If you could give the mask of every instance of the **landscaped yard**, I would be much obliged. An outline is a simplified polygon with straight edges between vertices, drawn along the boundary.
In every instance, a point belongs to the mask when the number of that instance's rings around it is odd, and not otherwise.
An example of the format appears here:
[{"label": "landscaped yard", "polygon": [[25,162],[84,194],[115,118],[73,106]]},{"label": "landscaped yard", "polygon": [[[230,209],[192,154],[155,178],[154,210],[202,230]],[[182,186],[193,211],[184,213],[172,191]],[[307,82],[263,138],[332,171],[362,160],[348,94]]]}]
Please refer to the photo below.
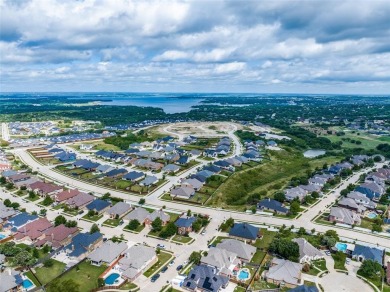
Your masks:
[{"label": "landscaped yard", "polygon": [[173,256],[171,253],[163,252],[165,251],[160,251],[160,254],[156,255],[158,256],[158,262],[155,264],[150,268],[143,274],[144,276],[149,277],[156,273],[170,261]]},{"label": "landscaped yard", "polygon": [[[67,265],[63,263],[55,260],[53,260],[53,266],[49,267],[44,267],[36,268],[35,270],[35,274],[42,284],[46,284],[60,275],[64,270],[66,266]],[[29,277],[30,279],[34,279],[33,277]]]},{"label": "landscaped yard", "polygon": [[172,239],[172,241],[173,241],[185,244],[190,242],[191,240],[192,242],[192,238],[190,237],[183,236],[179,235],[175,235]]},{"label": "landscaped yard", "polygon": [[271,231],[266,230],[268,229],[261,229],[261,234],[263,235],[261,239],[257,239],[254,245],[259,248],[267,250],[272,241],[276,235],[278,233]]},{"label": "landscaped yard", "polygon": [[88,216],[88,213],[82,217],[84,219],[96,222],[97,221],[103,217],[102,213],[101,215],[98,215]]},{"label": "landscaped yard", "polygon": [[127,290],[127,291],[131,290],[135,290],[138,286],[135,284],[131,282],[129,282],[125,284],[119,289],[122,290]]},{"label": "landscaped yard", "polygon": [[337,255],[333,254],[332,255],[333,258],[335,263],[334,266],[335,269],[344,270],[346,270],[345,265],[346,255],[340,252],[338,252]]},{"label": "landscaped yard", "polygon": [[[93,289],[98,287],[98,278],[104,271],[108,267],[104,266],[100,266],[100,267],[92,265],[85,261],[83,261],[74,268],[69,271],[58,278],[61,281],[67,280],[71,279],[80,285],[78,291],[89,291]],[[48,292],[56,292],[51,290],[50,289],[50,283],[48,286]]]},{"label": "landscaped yard", "polygon": [[108,219],[102,223],[104,224],[114,227],[118,226],[121,220],[122,219]]},{"label": "landscaped yard", "polygon": [[252,263],[260,264],[263,260],[266,255],[266,252],[262,251],[258,251],[260,250],[256,251],[256,252],[251,260],[251,264]]},{"label": "landscaped yard", "polygon": [[142,231],[145,227],[145,225],[141,224],[140,224],[136,230],[131,230],[126,226],[123,230],[131,232],[138,233]]},{"label": "landscaped yard", "polygon": [[326,262],[323,258],[323,260],[312,261],[312,265],[316,267],[322,271],[326,271],[327,270],[326,266]]}]

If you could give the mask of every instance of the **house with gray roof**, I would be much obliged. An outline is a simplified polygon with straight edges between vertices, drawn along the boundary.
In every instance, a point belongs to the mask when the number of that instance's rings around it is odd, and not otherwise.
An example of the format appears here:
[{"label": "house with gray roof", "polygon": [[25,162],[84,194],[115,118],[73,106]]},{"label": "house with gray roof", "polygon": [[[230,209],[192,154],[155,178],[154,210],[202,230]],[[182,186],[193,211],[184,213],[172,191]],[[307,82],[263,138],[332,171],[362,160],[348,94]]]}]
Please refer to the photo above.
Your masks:
[{"label": "house with gray roof", "polygon": [[147,217],[145,221],[145,225],[146,224],[150,225],[156,218],[160,218],[162,222],[163,225],[166,225],[170,220],[170,216],[167,214],[162,210],[155,210],[154,212],[150,213]]},{"label": "house with gray roof", "polygon": [[114,169],[114,168],[109,165],[99,165],[96,169],[95,171],[98,173],[106,173]]},{"label": "house with gray roof", "polygon": [[363,214],[366,210],[366,207],[362,205],[356,203],[356,201],[351,198],[345,197],[338,202],[338,206],[348,209],[359,214]]},{"label": "house with gray roof", "polygon": [[295,199],[297,199],[302,202],[304,198],[308,193],[309,192],[305,190],[300,187],[293,187],[295,188],[286,189],[285,192],[285,196],[287,201],[291,201]]},{"label": "house with gray roof", "polygon": [[155,176],[151,176],[150,175],[146,176],[142,181],[139,182],[140,186],[150,186],[156,184],[158,182],[158,178]]},{"label": "house with gray roof", "polygon": [[313,184],[309,184],[307,185],[300,185],[299,187],[301,188],[309,193],[317,192],[321,192],[321,189],[322,187],[318,185]]},{"label": "house with gray roof", "polygon": [[332,207],[330,211],[329,217],[329,221],[332,222],[340,223],[350,225],[360,225],[361,221],[359,214],[353,212],[347,209],[339,207]]},{"label": "house with gray roof", "polygon": [[263,271],[263,275],[267,282],[277,285],[282,285],[289,288],[294,288],[299,285],[303,284],[301,269],[302,271],[302,264],[296,263],[287,260],[275,258],[271,261],[271,265],[268,271]]},{"label": "house with gray roof", "polygon": [[181,288],[192,291],[203,291],[218,292],[223,288],[227,287],[229,283],[229,279],[228,277],[217,274],[215,270],[211,267],[206,265],[200,265],[193,267],[185,279]]},{"label": "house with gray roof", "polygon": [[88,260],[90,260],[91,264],[95,265],[100,266],[105,263],[108,267],[123,254],[128,248],[127,243],[125,242],[114,242],[110,240],[107,241],[102,244],[102,245],[97,248],[88,256]]},{"label": "house with gray roof", "polygon": [[233,253],[237,255],[237,257],[246,262],[250,262],[252,258],[256,252],[256,247],[235,239],[224,239],[223,241],[215,246],[218,248],[223,249]]},{"label": "house with gray roof", "polygon": [[203,183],[198,180],[194,178],[188,178],[190,179],[186,179],[181,182],[181,186],[184,187],[189,187],[194,189],[195,190],[199,190],[203,187]]},{"label": "house with gray roof", "polygon": [[317,249],[303,238],[296,238],[292,240],[292,241],[298,244],[299,248],[299,262],[302,263],[311,262],[311,261],[320,259],[324,258],[324,254],[320,251]]},{"label": "house with gray roof", "polygon": [[348,198],[354,199],[357,204],[362,205],[369,209],[375,209],[377,205],[376,203],[372,201],[362,193],[356,191],[352,191],[347,195],[347,199]]},{"label": "house with gray roof", "polygon": [[123,219],[129,222],[132,220],[137,220],[142,224],[144,223],[146,219],[150,214],[147,210],[141,207],[138,207],[124,217]]},{"label": "house with gray roof", "polygon": [[12,208],[6,207],[3,202],[4,201],[0,201],[0,228],[3,221],[4,222],[9,218],[15,215],[16,213],[16,211]]},{"label": "house with gray roof", "polygon": [[117,218],[115,217],[121,218],[129,211],[131,210],[131,205],[127,203],[123,202],[118,202],[113,206],[107,210],[106,209],[106,214],[110,216],[110,218]]},{"label": "house with gray roof", "polygon": [[180,166],[173,164],[169,164],[162,168],[162,171],[168,173],[175,173],[179,171],[180,170]]},{"label": "house with gray roof", "polygon": [[260,228],[253,225],[251,225],[245,222],[241,223],[234,223],[233,227],[231,228],[229,232],[229,236],[241,239],[244,239],[252,241],[256,240],[260,235]]},{"label": "house with gray roof", "polygon": [[200,263],[214,268],[218,271],[218,273],[224,276],[230,277],[233,275],[233,271],[235,267],[241,264],[241,260],[236,256],[238,255],[234,253],[217,247],[213,247],[209,249],[207,256],[202,256]]},{"label": "house with gray roof", "polygon": [[171,197],[177,197],[185,199],[189,199],[191,197],[195,194],[195,190],[191,187],[177,187],[170,191]]},{"label": "house with gray roof", "polygon": [[14,270],[6,269],[8,270],[1,271],[0,274],[0,292],[21,291],[22,291],[22,286],[23,280],[19,272],[18,272]]},{"label": "house with gray roof", "polygon": [[66,204],[70,207],[73,208],[77,208],[81,209],[85,207],[95,199],[95,197],[89,194],[85,193],[79,193],[79,194],[67,200]]},{"label": "house with gray roof", "polygon": [[156,253],[154,248],[149,247],[147,246],[139,245],[137,246],[133,246],[126,250],[123,257],[119,260],[118,265],[119,265],[119,269],[122,273],[122,277],[126,278],[130,281],[133,281],[141,274],[155,264],[158,260]]}]

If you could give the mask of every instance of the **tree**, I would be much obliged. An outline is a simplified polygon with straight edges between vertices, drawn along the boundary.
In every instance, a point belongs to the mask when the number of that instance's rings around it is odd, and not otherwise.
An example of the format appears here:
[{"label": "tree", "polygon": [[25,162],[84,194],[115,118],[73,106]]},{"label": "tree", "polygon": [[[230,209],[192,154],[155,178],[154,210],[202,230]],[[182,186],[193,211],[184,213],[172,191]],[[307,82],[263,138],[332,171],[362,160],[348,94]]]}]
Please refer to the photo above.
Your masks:
[{"label": "tree", "polygon": [[103,200],[109,200],[111,196],[112,195],[108,192],[104,194],[101,198]]},{"label": "tree", "polygon": [[18,209],[20,206],[20,204],[16,202],[11,203],[11,204],[10,208],[11,207],[14,209]]},{"label": "tree", "polygon": [[24,250],[16,254],[13,260],[15,265],[26,266],[30,266],[36,263],[36,258],[34,258],[32,254]]},{"label": "tree", "polygon": [[35,258],[39,258],[39,253],[38,249],[34,248],[33,251],[33,253],[32,253]]},{"label": "tree", "polygon": [[87,214],[88,217],[92,217],[95,216],[95,211],[93,210],[89,210]]},{"label": "tree", "polygon": [[60,215],[56,217],[54,222],[55,224],[55,226],[59,226],[59,225],[63,224],[65,225],[67,221],[65,217],[61,215]]},{"label": "tree", "polygon": [[373,278],[379,276],[381,276],[383,272],[382,267],[379,263],[370,259],[368,259],[364,261],[358,271],[358,274],[364,277],[369,278]]},{"label": "tree", "polygon": [[152,229],[154,232],[158,232],[162,230],[162,221],[158,216],[154,221],[153,219],[152,225],[151,223]]},{"label": "tree", "polygon": [[105,282],[103,278],[98,278],[98,286],[101,287],[105,286]]},{"label": "tree", "polygon": [[11,203],[12,204],[10,200],[9,199],[5,199],[3,203],[6,207],[11,207]]},{"label": "tree", "polygon": [[297,201],[293,201],[290,205],[290,210],[291,214],[295,215],[299,213],[300,209],[300,203]]},{"label": "tree", "polygon": [[42,205],[47,206],[51,205],[54,201],[48,196],[47,195],[43,201],[42,200]]},{"label": "tree", "polygon": [[141,205],[145,204],[145,199],[143,198],[141,198],[138,203]]},{"label": "tree", "polygon": [[2,176],[0,178],[0,184],[2,185],[6,183],[6,178]]},{"label": "tree", "polygon": [[54,260],[53,259],[49,259],[45,261],[44,261],[43,265],[45,266],[43,267],[49,268],[47,267],[52,267],[54,264]]},{"label": "tree", "polygon": [[163,238],[167,238],[176,234],[177,230],[177,229],[176,225],[172,222],[171,222],[167,224],[165,228],[160,234],[161,237]]},{"label": "tree", "polygon": [[297,262],[299,258],[299,248],[298,244],[287,239],[281,238],[275,238],[272,242],[269,248],[270,251],[290,260],[293,261]]},{"label": "tree", "polygon": [[70,220],[66,222],[65,226],[69,228],[76,227],[77,227],[77,221],[71,220]]},{"label": "tree", "polygon": [[192,213],[190,209],[188,209],[187,213],[187,217],[190,217]]},{"label": "tree", "polygon": [[383,230],[381,225],[377,224],[373,224],[371,229],[373,233],[374,232],[382,232]]},{"label": "tree", "polygon": [[319,194],[319,193],[315,191],[311,193],[311,195],[314,199],[318,199],[320,195]]},{"label": "tree", "polygon": [[285,194],[282,192],[277,192],[274,194],[274,198],[277,202],[278,201],[282,203],[286,200]]},{"label": "tree", "polygon": [[197,265],[199,264],[202,256],[200,252],[199,252],[193,251],[195,252],[192,252],[189,258],[189,261],[192,262]]},{"label": "tree", "polygon": [[306,232],[305,228],[301,227],[300,227],[297,233],[299,236],[305,235],[306,233]]},{"label": "tree", "polygon": [[93,224],[91,227],[90,232],[90,234],[93,234],[97,232],[100,232],[100,230],[97,224]]},{"label": "tree", "polygon": [[49,245],[45,244],[42,249],[43,252],[45,253],[49,253],[51,249],[51,247]]},{"label": "tree", "polygon": [[324,235],[327,236],[332,237],[337,241],[339,241],[340,240],[338,235],[337,232],[338,231],[332,230],[327,230]]},{"label": "tree", "polygon": [[45,216],[47,212],[47,210],[45,209],[40,209],[40,215]]},{"label": "tree", "polygon": [[197,219],[192,225],[192,230],[195,232],[199,232],[202,226],[201,219]]},{"label": "tree", "polygon": [[138,230],[136,229],[140,226],[140,222],[136,219],[134,219],[130,221],[128,225],[128,229],[133,230]]}]

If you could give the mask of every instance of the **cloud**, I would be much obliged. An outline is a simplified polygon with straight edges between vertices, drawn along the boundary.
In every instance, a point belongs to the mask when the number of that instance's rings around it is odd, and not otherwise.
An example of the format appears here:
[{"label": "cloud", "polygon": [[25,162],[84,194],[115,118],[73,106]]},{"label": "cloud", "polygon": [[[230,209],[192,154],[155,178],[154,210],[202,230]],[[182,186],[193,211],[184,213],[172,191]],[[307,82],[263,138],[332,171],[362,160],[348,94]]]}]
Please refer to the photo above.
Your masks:
[{"label": "cloud", "polygon": [[95,0],[73,1],[47,0],[12,1],[2,0],[0,4],[2,14],[0,18],[0,87],[4,90],[18,90],[23,83],[26,90],[44,89],[49,90],[93,90],[97,89],[130,91],[135,89],[147,91],[162,90],[217,90],[226,89],[243,92],[272,90],[307,91],[343,90],[343,86],[355,92],[375,88],[379,91],[390,87],[390,63],[390,31],[387,26],[390,7],[386,1],[295,1],[210,1],[207,6],[198,1],[169,1]]}]

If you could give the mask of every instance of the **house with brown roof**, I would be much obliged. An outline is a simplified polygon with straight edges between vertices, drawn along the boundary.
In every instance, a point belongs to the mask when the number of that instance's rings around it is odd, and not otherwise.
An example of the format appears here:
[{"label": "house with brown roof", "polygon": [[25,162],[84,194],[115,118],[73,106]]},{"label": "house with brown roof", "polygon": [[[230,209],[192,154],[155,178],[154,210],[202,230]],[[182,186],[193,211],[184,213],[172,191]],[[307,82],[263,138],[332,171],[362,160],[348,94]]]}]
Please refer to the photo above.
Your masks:
[{"label": "house with brown roof", "polygon": [[75,208],[82,209],[84,208],[90,203],[94,200],[94,196],[91,195],[86,193],[79,193],[79,194],[67,200],[66,203],[70,208]]},{"label": "house with brown roof", "polygon": [[35,242],[45,237],[44,232],[53,226],[51,222],[46,218],[39,218],[39,219],[31,222],[18,229],[18,231],[15,235],[14,237],[17,242],[25,242],[30,244]]},{"label": "house with brown roof", "polygon": [[63,187],[61,187],[57,185],[52,184],[39,181],[29,185],[28,190],[31,191],[32,191],[38,195],[43,196],[53,196],[58,193],[62,191],[63,191]]},{"label": "house with brown roof", "polygon": [[155,210],[155,211],[147,216],[145,220],[145,224],[147,225],[151,225],[153,221],[157,218],[160,218],[162,222],[162,225],[166,225],[170,220],[170,216],[163,211],[161,210]]},{"label": "house with brown roof", "polygon": [[31,178],[31,176],[27,174],[21,173],[17,173],[17,174],[10,176],[7,178],[8,181],[15,184],[15,183],[27,180]]},{"label": "house with brown roof", "polygon": [[81,193],[78,189],[75,189],[71,190],[65,190],[54,195],[53,198],[56,202],[61,203],[67,200],[72,198]]},{"label": "house with brown roof", "polygon": [[35,243],[35,246],[40,247],[46,244],[47,244],[56,249],[58,248],[69,244],[74,236],[79,233],[79,229],[76,227],[66,227],[65,225],[61,224],[61,225],[47,229],[44,233],[44,238],[43,238],[39,241]]}]

